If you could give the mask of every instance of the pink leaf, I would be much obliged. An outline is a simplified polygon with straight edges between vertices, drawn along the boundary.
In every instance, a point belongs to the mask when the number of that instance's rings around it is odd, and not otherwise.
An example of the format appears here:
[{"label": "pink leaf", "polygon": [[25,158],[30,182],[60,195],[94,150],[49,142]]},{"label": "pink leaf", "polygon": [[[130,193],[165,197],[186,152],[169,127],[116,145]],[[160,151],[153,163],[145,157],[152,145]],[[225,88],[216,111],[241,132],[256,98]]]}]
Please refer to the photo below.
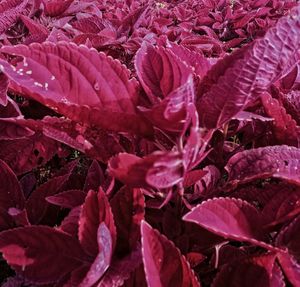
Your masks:
[{"label": "pink leaf", "polygon": [[25,199],[18,180],[15,174],[14,173],[4,161],[0,160],[0,180],[2,183],[0,187],[0,206],[3,208],[8,209],[12,207],[20,209],[24,208],[25,204]]},{"label": "pink leaf", "polygon": [[143,134],[152,133],[152,129],[135,110],[138,102],[137,85],[135,79],[129,79],[129,71],[116,60],[83,46],[78,46],[64,42],[54,43],[46,42],[42,44],[34,43],[28,46],[21,45],[1,47],[1,51],[8,54],[23,56],[23,61],[18,62],[16,68],[4,61],[0,61],[4,68],[4,73],[12,80],[11,88],[44,104],[75,121],[78,121],[116,131],[128,131]]},{"label": "pink leaf", "polygon": [[118,259],[112,262],[109,268],[99,283],[97,287],[116,287],[123,286],[124,281],[128,279],[133,271],[141,265],[142,261],[142,257],[140,247],[133,251],[127,256],[121,259]]},{"label": "pink leaf", "polygon": [[63,231],[71,235],[76,238],[78,234],[79,222],[80,214],[81,210],[79,206],[74,208],[69,212],[69,213],[64,219],[58,229]]},{"label": "pink leaf", "polygon": [[260,227],[261,218],[257,210],[253,206],[242,200],[229,198],[216,198],[203,202],[194,208],[182,218],[186,221],[193,222],[214,233],[225,238],[240,241],[244,241],[273,250],[274,248],[263,241],[264,237],[259,227]]},{"label": "pink leaf", "polygon": [[29,171],[36,167],[46,163],[49,160],[60,150],[60,145],[55,141],[44,136],[40,133],[36,133],[30,137],[12,140],[0,140],[0,158],[6,161],[16,174],[19,175]]},{"label": "pink leaf", "polygon": [[[0,250],[3,254],[3,256],[11,267],[19,273],[23,275],[32,282],[39,283],[48,283],[55,282],[60,278],[79,266],[81,259],[84,259],[84,254],[78,241],[69,235],[46,226],[32,226],[28,227],[18,228],[2,232],[0,235]],[[46,247],[47,252],[44,251]]]},{"label": "pink leaf", "polygon": [[200,94],[200,96],[197,106],[200,117],[201,126],[209,128],[216,128],[221,126],[246,107],[247,104],[258,98],[259,94],[267,90],[270,85],[287,73],[294,67],[297,62],[298,52],[300,45],[300,38],[299,34],[300,20],[299,21],[300,7],[293,9],[290,15],[283,17],[277,22],[276,26],[268,30],[263,38],[256,40],[246,48],[239,49],[226,58],[218,62],[210,71],[204,81],[203,90]]},{"label": "pink leaf", "polygon": [[69,208],[71,209],[77,206],[79,206],[83,204],[86,196],[86,193],[80,190],[68,190],[55,195],[49,196],[46,197],[45,200],[50,203],[64,208]]},{"label": "pink leaf", "polygon": [[229,174],[229,180],[233,184],[248,182],[258,178],[262,178],[273,177],[285,180],[300,185],[299,173],[300,171],[299,165],[300,157],[300,149],[293,147],[283,145],[279,146],[271,146],[248,150],[238,153],[232,156],[225,167]]},{"label": "pink leaf", "polygon": [[7,100],[7,91],[9,83],[7,76],[5,74],[1,73],[0,76],[0,105],[6,106],[8,101]]},{"label": "pink leaf", "polygon": [[112,175],[132,187],[145,187],[150,186],[158,188],[167,188],[173,186],[182,180],[183,176],[183,169],[181,155],[176,152],[161,152],[157,151],[142,159],[130,154],[123,153],[111,159],[109,163],[109,168]]},{"label": "pink leaf", "polygon": [[[225,265],[217,275],[212,285],[214,287],[232,286],[233,287],[243,286],[248,287],[252,286],[254,279],[256,287],[277,286],[282,286],[280,285],[271,285],[273,275],[272,273],[275,260],[275,255],[261,255],[261,256],[245,259],[247,260],[241,260]],[[278,283],[277,281],[273,281],[273,283]],[[283,283],[282,278],[281,279],[281,283]]]},{"label": "pink leaf", "polygon": [[177,132],[181,132],[184,126],[185,121],[188,113],[187,108],[188,105],[194,102],[194,86],[193,81],[191,75],[187,81],[176,89],[170,92],[163,100],[158,103],[153,105],[152,109],[140,108],[140,109],[144,116],[156,126],[164,130]]},{"label": "pink leaf", "polygon": [[43,2],[45,6],[45,13],[49,16],[54,17],[59,16],[65,12],[74,0],[43,0]]},{"label": "pink leaf", "polygon": [[168,45],[167,50],[171,51],[172,53],[182,61],[189,65],[189,66],[193,67],[194,73],[202,79],[206,74],[210,68],[212,66],[211,65],[208,59],[206,58],[201,54],[190,50],[181,45],[178,45],[174,43],[169,43],[170,47]]},{"label": "pink leaf", "polygon": [[55,177],[49,180],[45,183],[41,185],[35,190],[31,194],[28,199],[26,203],[26,208],[28,215],[29,220],[32,224],[36,224],[40,222],[46,214],[49,204],[46,200],[46,197],[53,195],[60,192],[63,185],[67,180],[69,178],[69,174],[65,174],[67,175]]},{"label": "pink leaf", "polygon": [[87,254],[91,256],[97,256],[98,252],[97,235],[98,229],[100,224],[103,223],[108,227],[111,233],[113,250],[114,249],[116,240],[116,228],[114,222],[113,215],[109,203],[105,194],[100,187],[98,193],[91,190],[89,191],[81,210],[78,235],[80,241],[83,247]]},{"label": "pink leaf", "polygon": [[180,253],[180,251],[176,248],[172,242],[155,230],[143,220],[141,225],[142,241],[142,252],[145,271],[147,282],[149,287],[157,287],[172,286],[176,287],[195,286],[200,286],[200,285],[193,272],[186,260]]},{"label": "pink leaf", "polygon": [[144,218],[145,211],[144,208],[145,203],[144,201],[144,197],[140,189],[133,189],[124,187],[116,193],[110,202],[112,209],[117,230],[117,254],[125,254],[129,251],[134,249],[137,243],[140,238],[140,223]]},{"label": "pink leaf", "polygon": [[151,102],[155,103],[159,102],[159,99],[165,98],[168,94],[187,82],[188,77],[191,73],[191,69],[190,69],[170,52],[162,47],[156,48],[150,45],[144,44],[136,54],[135,63],[135,67],[140,81]]},{"label": "pink leaf", "polygon": [[100,166],[96,160],[94,160],[91,164],[88,170],[84,186],[84,191],[88,192],[90,189],[94,190],[98,190],[100,186],[104,181],[104,177],[103,172]]},{"label": "pink leaf", "polygon": [[28,0],[5,0],[0,2],[0,34],[4,33],[7,29],[11,27],[18,19],[21,14],[22,13],[26,11],[25,7],[26,7]]},{"label": "pink leaf", "polygon": [[296,121],[292,119],[292,117],[288,114],[283,106],[277,100],[272,98],[268,93],[264,93],[261,97],[262,103],[264,107],[266,114],[274,119],[273,126],[273,131],[275,136],[279,143],[291,145],[298,147],[300,146],[299,139],[300,133],[300,129],[297,125]]},{"label": "pink leaf", "polygon": [[[105,162],[112,156],[124,150],[119,142],[121,137],[115,133],[106,131],[98,127],[93,127],[89,128],[74,121],[69,120],[65,118],[60,118],[45,116],[41,122],[34,122],[39,125],[43,132],[43,134],[50,138],[65,144],[81,152],[94,159],[100,160]],[[29,120],[27,120],[28,125],[29,124]]]},{"label": "pink leaf", "polygon": [[28,128],[23,126],[17,122],[15,118],[0,118],[0,140],[10,140],[26,138],[34,135],[34,132]]},{"label": "pink leaf", "polygon": [[79,285],[79,287],[90,287],[94,285],[103,275],[108,268],[109,268],[112,256],[113,248],[112,235],[110,231],[103,221],[99,226],[97,233],[97,237],[99,252],[93,263],[90,268],[85,277]]}]

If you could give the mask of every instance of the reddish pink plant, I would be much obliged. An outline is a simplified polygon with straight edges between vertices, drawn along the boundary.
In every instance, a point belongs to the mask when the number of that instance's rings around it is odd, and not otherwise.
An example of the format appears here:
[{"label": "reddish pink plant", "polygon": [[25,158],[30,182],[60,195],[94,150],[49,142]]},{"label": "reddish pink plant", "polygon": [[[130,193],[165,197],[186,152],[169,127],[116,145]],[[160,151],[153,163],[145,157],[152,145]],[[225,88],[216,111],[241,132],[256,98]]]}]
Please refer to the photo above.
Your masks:
[{"label": "reddish pink plant", "polygon": [[242,286],[276,287],[281,286],[300,286],[300,97],[300,7],[295,0],[221,0],[148,1],[138,0],[13,0],[2,0],[0,5],[0,280],[3,286],[157,287]]}]

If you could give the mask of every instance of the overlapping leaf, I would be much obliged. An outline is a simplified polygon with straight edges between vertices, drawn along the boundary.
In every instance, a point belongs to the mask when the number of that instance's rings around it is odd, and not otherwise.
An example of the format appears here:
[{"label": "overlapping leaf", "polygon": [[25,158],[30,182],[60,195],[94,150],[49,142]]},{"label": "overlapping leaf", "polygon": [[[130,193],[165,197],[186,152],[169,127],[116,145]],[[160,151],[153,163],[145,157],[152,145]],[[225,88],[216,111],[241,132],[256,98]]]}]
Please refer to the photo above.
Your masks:
[{"label": "overlapping leaf", "polygon": [[[77,267],[81,264],[81,259],[86,258],[78,241],[69,235],[65,233],[46,226],[29,226],[31,227],[18,228],[0,233],[0,250],[7,261],[17,272],[24,275],[30,281],[38,283],[48,283],[55,282],[60,278]],[[52,263],[56,261],[56,265]],[[45,254],[45,247],[47,251]]]},{"label": "overlapping leaf", "polygon": [[160,188],[167,188],[173,186],[182,180],[183,176],[183,172],[182,159],[180,154],[176,152],[156,152],[142,159],[133,155],[124,153],[112,158],[109,163],[110,172],[115,177],[130,186],[135,187],[145,187],[150,186]]},{"label": "overlapping leaf", "polygon": [[197,105],[200,117],[201,126],[209,128],[216,128],[221,126],[259,96],[259,94],[268,89],[272,83],[290,71],[298,61],[298,52],[300,45],[300,38],[299,34],[300,22],[299,18],[300,8],[298,7],[292,11],[290,16],[285,17],[279,20],[275,27],[269,29],[263,38],[255,41],[248,47],[240,49],[215,65],[209,72],[207,77],[203,80],[205,88],[200,93]]},{"label": "overlapping leaf", "polygon": [[229,198],[217,198],[203,202],[194,208],[182,218],[185,220],[195,223],[218,235],[229,239],[248,242],[267,248],[271,249],[273,247],[263,242],[264,238],[263,231],[259,229],[259,222],[262,222],[260,215],[255,207],[242,200]]},{"label": "overlapping leaf", "polygon": [[120,254],[125,254],[129,251],[135,249],[136,246],[140,237],[140,224],[144,217],[144,207],[145,203],[144,201],[144,197],[140,189],[133,189],[125,187],[120,190],[117,193],[110,202],[114,216],[116,224],[117,232],[117,248]]},{"label": "overlapping leaf", "polygon": [[167,50],[161,47],[156,48],[150,45],[144,44],[140,49],[136,55],[135,64],[136,71],[140,81],[151,102],[154,103],[158,103],[159,99],[163,99],[170,93],[186,83],[188,78],[191,73],[191,69],[182,62]]},{"label": "overlapping leaf", "polygon": [[18,19],[21,14],[22,13],[27,12],[25,8],[28,2],[28,0],[5,0],[0,2],[0,31],[1,35],[4,32],[14,24]]},{"label": "overlapping leaf", "polygon": [[299,269],[300,263],[300,248],[299,239],[300,219],[299,215],[297,218],[281,231],[276,240],[277,246],[283,247],[287,249],[287,252],[283,253],[283,252],[278,254],[278,258],[282,268],[284,272],[288,278],[291,283],[296,286],[300,284],[300,274]]},{"label": "overlapping leaf", "polygon": [[152,229],[152,227],[143,221],[141,225],[142,241],[142,249],[144,266],[147,282],[149,287],[155,287],[172,286],[176,287],[195,286],[200,286],[200,285],[193,272],[185,259],[171,241],[170,241],[156,230]]},{"label": "overlapping leaf", "polygon": [[21,45],[2,47],[2,52],[9,54],[22,56],[23,60],[14,67],[2,60],[0,61],[3,66],[3,71],[12,81],[11,88],[46,105],[64,115],[74,120],[116,131],[129,131],[144,134],[151,134],[151,127],[137,114],[136,107],[138,101],[136,80],[129,80],[129,71],[117,61],[100,53],[82,46],[81,47],[63,42],[55,44],[49,42],[41,44],[34,43],[28,46]]},{"label": "overlapping leaf", "polygon": [[299,170],[300,149],[293,147],[283,145],[279,146],[272,146],[249,150],[238,153],[231,157],[226,167],[229,175],[229,181],[233,184],[247,182],[259,178],[273,177],[283,179],[289,182],[300,184],[299,176],[300,168]]},{"label": "overlapping leaf", "polygon": [[99,189],[98,193],[91,190],[89,192],[82,207],[81,212],[79,223],[79,231],[78,236],[81,243],[83,247],[87,254],[91,256],[96,256],[100,252],[99,247],[97,241],[98,235],[98,229],[101,223],[104,223],[111,233],[112,249],[114,248],[116,240],[116,231],[113,217],[111,209],[108,201],[103,191]]}]

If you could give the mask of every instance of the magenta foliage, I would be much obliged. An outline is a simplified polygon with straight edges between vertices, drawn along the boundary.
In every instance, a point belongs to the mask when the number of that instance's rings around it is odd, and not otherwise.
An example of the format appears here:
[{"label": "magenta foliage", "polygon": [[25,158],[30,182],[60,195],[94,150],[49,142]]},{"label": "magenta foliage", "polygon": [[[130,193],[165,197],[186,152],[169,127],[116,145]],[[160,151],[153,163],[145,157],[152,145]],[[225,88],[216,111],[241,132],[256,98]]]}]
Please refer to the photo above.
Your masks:
[{"label": "magenta foliage", "polygon": [[300,7],[295,0],[167,0],[163,1],[125,0],[2,0],[0,6],[0,281],[3,286],[157,287],[242,286],[276,287],[300,285]]}]

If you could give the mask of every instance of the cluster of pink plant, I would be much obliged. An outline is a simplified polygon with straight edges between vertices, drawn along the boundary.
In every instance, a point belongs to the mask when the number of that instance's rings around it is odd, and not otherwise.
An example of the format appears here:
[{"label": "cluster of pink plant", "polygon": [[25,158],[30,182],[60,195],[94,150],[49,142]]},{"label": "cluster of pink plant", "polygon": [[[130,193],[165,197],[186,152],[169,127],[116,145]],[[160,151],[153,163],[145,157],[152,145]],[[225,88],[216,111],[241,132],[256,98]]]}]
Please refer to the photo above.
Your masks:
[{"label": "cluster of pink plant", "polygon": [[300,7],[296,1],[264,0],[165,0],[1,0],[0,7],[0,281],[4,287],[40,286],[47,287],[203,287],[244,286],[267,287],[300,286]]}]

